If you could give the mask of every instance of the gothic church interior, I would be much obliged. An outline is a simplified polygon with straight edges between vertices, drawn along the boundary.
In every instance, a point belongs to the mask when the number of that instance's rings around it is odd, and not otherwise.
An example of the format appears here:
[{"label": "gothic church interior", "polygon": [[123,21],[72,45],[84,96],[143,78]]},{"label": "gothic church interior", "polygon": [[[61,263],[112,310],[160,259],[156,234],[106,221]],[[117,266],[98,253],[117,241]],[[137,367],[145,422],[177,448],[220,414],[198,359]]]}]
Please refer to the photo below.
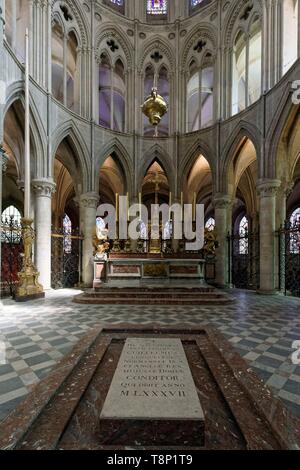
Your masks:
[{"label": "gothic church interior", "polygon": [[[34,386],[49,375],[55,366],[92,327],[99,324],[214,326],[294,416],[300,419],[300,364],[291,359],[295,341],[300,340],[300,123],[300,13],[298,0],[50,0],[0,0],[0,171],[1,271],[0,339],[6,346],[6,362],[0,365],[0,424],[28,395]],[[121,196],[126,197],[126,210],[131,205],[176,204],[204,205],[205,251],[186,252],[181,242],[172,238],[172,217],[164,227],[159,227],[159,239],[155,244],[146,222],[138,240],[110,240],[106,249],[95,238],[96,221],[101,203],[117,208]],[[33,232],[31,254],[34,267],[27,266],[34,282],[36,271],[43,295],[20,303],[15,300],[22,263],[26,263],[26,234]],[[167,109],[155,127],[141,109],[155,87]],[[105,261],[95,261],[95,251],[107,250]],[[102,277],[110,278],[113,287],[101,289]],[[24,231],[24,219],[32,219],[32,227]],[[191,296],[187,288],[198,288],[200,279],[202,288]],[[28,92],[26,96],[26,63],[28,68]],[[91,291],[96,287],[98,297]]]}]

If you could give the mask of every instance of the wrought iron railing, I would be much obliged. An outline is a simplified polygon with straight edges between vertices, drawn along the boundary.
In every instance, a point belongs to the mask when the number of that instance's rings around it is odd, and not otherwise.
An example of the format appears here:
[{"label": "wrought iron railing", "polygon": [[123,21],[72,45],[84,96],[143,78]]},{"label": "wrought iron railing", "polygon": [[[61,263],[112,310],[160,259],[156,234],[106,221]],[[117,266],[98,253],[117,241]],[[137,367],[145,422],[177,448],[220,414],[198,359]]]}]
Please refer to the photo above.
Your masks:
[{"label": "wrought iron railing", "polygon": [[82,242],[83,238],[78,229],[70,231],[65,231],[62,229],[53,228],[51,236],[51,284],[53,289],[68,288],[75,287],[81,283],[81,270],[82,248]]},{"label": "wrought iron railing", "polygon": [[229,265],[228,278],[229,284],[233,285],[235,288],[239,288],[251,290],[255,290],[259,289],[260,281],[260,268],[259,264],[260,260],[260,249],[259,232],[244,233],[244,235],[234,234],[228,234],[227,240],[228,242],[228,251]]},{"label": "wrought iron railing", "polygon": [[281,291],[286,295],[292,295],[300,297],[300,224],[298,221],[292,225],[289,221],[282,225],[277,233],[279,239],[279,286]]},{"label": "wrought iron railing", "polygon": [[22,230],[20,220],[12,216],[1,221],[1,273],[0,294],[1,298],[5,297],[14,296],[15,291],[18,278],[18,272],[20,272],[22,265],[23,244],[22,239]]}]

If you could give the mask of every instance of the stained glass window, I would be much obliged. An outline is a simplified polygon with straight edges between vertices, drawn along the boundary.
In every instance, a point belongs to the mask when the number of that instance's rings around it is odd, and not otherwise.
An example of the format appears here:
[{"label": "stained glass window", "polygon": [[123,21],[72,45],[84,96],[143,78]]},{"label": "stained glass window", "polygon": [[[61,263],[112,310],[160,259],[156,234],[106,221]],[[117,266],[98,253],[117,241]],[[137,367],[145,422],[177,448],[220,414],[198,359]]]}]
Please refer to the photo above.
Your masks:
[{"label": "stained glass window", "polygon": [[205,225],[205,229],[210,230],[208,231],[213,231],[215,228],[216,223],[214,218],[210,217],[207,221]]},{"label": "stained glass window", "polygon": [[124,4],[124,0],[110,0],[111,2],[112,3],[118,6],[122,7]]},{"label": "stained glass window", "polygon": [[10,221],[12,218],[14,223],[19,225],[21,221],[21,215],[19,211],[16,207],[12,206],[10,206],[2,212],[2,222],[5,223],[10,222]]},{"label": "stained glass window", "polygon": [[72,250],[72,240],[71,236],[72,232],[72,224],[70,219],[68,215],[66,213],[63,220],[64,244],[64,251],[66,254],[70,254]]},{"label": "stained glass window", "polygon": [[147,14],[152,15],[166,15],[167,13],[168,5],[168,1],[166,0],[147,0]]},{"label": "stained glass window", "polygon": [[203,2],[203,0],[190,0],[191,9],[192,8],[193,8],[197,6]]},{"label": "stained glass window", "polygon": [[15,244],[19,244],[21,240],[21,215],[19,211],[16,207],[11,205],[4,210],[2,214],[2,222],[1,239],[3,243],[7,242]]},{"label": "stained glass window", "polygon": [[300,252],[300,229],[299,231],[300,224],[300,208],[297,208],[292,214],[289,221],[290,223],[290,229],[289,233],[290,239],[290,252],[294,254],[299,254]]},{"label": "stained glass window", "polygon": [[246,216],[244,216],[241,221],[239,227],[239,254],[243,255],[247,255],[248,254],[249,246],[249,241],[248,237],[249,225],[248,220]]}]

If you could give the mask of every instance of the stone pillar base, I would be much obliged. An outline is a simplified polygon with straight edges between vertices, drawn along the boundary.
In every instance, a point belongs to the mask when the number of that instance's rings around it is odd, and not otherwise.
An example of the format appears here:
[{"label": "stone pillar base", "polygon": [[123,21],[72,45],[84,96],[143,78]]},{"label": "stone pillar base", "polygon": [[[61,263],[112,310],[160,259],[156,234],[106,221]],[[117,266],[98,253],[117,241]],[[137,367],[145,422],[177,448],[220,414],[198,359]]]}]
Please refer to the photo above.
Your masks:
[{"label": "stone pillar base", "polygon": [[107,267],[106,269],[107,262],[104,260],[99,260],[101,261],[96,260],[95,262],[94,260],[94,275],[93,288],[95,289],[100,288],[104,285],[103,284],[107,282]]},{"label": "stone pillar base", "polygon": [[260,295],[278,295],[279,293],[278,291],[274,289],[275,290],[267,290],[259,289],[255,292]]},{"label": "stone pillar base", "polygon": [[22,303],[29,301],[40,299],[44,299],[45,297],[45,292],[40,292],[42,293],[31,294],[33,295],[20,296],[16,295],[14,298],[15,302],[19,303],[23,302]]}]

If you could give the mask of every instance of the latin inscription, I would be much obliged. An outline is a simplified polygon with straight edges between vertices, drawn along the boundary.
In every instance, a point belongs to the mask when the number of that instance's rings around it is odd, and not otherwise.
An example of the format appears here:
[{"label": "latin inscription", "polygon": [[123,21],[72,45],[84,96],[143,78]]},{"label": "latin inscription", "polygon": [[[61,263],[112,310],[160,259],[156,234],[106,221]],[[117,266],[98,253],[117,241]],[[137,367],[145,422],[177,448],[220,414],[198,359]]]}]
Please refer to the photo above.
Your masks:
[{"label": "latin inscription", "polygon": [[183,419],[197,419],[203,420],[203,413],[183,347],[181,341],[177,339],[128,338],[124,347],[109,391],[100,418],[129,418]]}]

